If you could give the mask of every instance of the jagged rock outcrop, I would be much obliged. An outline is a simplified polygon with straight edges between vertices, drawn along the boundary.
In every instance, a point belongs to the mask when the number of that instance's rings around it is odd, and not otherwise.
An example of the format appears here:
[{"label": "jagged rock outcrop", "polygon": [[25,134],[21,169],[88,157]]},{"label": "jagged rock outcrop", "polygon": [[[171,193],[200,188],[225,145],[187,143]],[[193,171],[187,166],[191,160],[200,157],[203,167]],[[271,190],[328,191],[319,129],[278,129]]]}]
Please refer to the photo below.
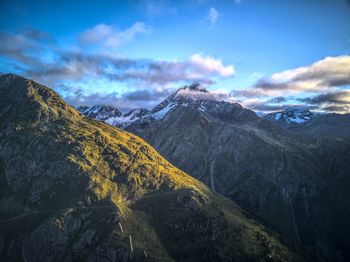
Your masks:
[{"label": "jagged rock outcrop", "polygon": [[286,109],[282,111],[270,113],[264,116],[264,118],[278,123],[283,126],[287,126],[301,124],[305,123],[313,119],[313,118],[319,114],[317,114],[310,111],[306,108],[300,107],[292,107]]}]

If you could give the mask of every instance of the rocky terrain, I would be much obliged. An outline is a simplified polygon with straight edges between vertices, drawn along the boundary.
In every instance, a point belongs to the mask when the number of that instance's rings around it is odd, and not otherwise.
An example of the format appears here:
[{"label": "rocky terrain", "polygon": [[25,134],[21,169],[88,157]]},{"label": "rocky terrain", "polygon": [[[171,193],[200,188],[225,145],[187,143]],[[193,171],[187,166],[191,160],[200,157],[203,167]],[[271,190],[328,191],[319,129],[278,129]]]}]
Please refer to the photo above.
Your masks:
[{"label": "rocky terrain", "polygon": [[[205,185],[173,166],[143,140],[127,132],[84,116],[68,105],[52,90],[33,81],[14,75],[0,75],[0,261],[233,261],[299,261],[303,260],[288,248],[269,230],[254,220],[235,203],[212,192]],[[220,163],[218,156],[210,169],[214,172],[215,182],[219,191],[219,174],[216,170]],[[187,132],[178,149],[194,142]],[[292,200],[291,190],[288,186],[283,193],[287,202]],[[245,168],[254,176],[254,162]],[[254,118],[254,114],[244,110],[241,116]],[[316,194],[311,188],[305,188],[305,196]],[[211,120],[199,118],[194,124],[209,124],[202,122]],[[316,207],[310,206],[308,210],[312,216]],[[270,162],[276,169],[283,168],[274,162]],[[236,112],[238,105],[228,109]],[[185,157],[194,154],[183,151]],[[174,156],[178,157],[179,151],[175,150]],[[145,131],[145,137],[151,138]],[[203,147],[208,146],[203,140]],[[170,119],[168,114],[164,120]],[[338,245],[346,245],[345,241]],[[208,158],[208,164],[213,162]]]},{"label": "rocky terrain", "polygon": [[314,113],[309,111],[310,110],[296,107],[294,108],[292,107],[282,111],[270,113],[264,116],[266,119],[274,121],[282,125],[286,126],[296,124],[300,124],[305,123],[313,119],[313,118],[318,115]]},{"label": "rocky terrain", "polygon": [[333,138],[344,141],[350,143],[350,114],[322,113],[313,113],[306,109],[294,108],[290,108],[283,111],[272,113],[263,117],[274,122],[275,122],[287,130],[311,137],[326,137]]},{"label": "rocky terrain", "polygon": [[[160,120],[144,119],[135,122],[127,127],[128,130],[143,138],[172,163],[194,177],[204,182],[213,190],[226,196],[237,202],[242,206],[278,229],[286,238],[302,245],[313,255],[315,260],[323,260],[346,261],[350,255],[349,251],[350,239],[348,232],[350,232],[350,196],[347,189],[350,185],[350,145],[341,140],[326,136],[312,134],[312,129],[308,129],[309,135],[299,132],[293,132],[282,127],[277,123],[258,117],[254,112],[239,105],[210,99],[205,95],[207,91],[193,87],[185,87],[187,93],[181,89],[151,111],[166,109],[166,113]],[[327,130],[341,129],[344,136],[349,136],[350,128],[337,127],[330,125]],[[306,126],[319,120],[316,116],[313,120],[307,121]]]},{"label": "rocky terrain", "polygon": [[96,105],[98,106],[80,106],[76,109],[83,114],[91,118],[105,122],[116,127],[125,128],[132,123],[145,117],[150,116],[150,111],[146,109],[134,109],[124,114],[119,111],[116,107],[112,106]]},{"label": "rocky terrain", "polygon": [[96,106],[91,106],[93,107],[85,106],[81,106],[77,108],[78,111],[91,118],[93,118],[97,120],[106,121],[110,120],[112,118],[120,117],[123,115],[116,107],[110,106],[98,105]]}]

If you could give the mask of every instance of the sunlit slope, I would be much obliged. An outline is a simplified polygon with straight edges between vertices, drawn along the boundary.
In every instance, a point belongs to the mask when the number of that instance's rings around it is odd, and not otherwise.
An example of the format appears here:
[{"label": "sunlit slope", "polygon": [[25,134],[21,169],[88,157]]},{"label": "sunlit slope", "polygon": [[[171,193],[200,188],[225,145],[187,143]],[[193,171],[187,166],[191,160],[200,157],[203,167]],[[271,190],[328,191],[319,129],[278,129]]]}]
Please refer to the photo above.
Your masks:
[{"label": "sunlit slope", "polygon": [[201,183],[173,166],[163,158],[150,146],[141,139],[129,133],[82,116],[50,89],[27,79],[14,75],[1,75],[0,81],[0,261],[69,261],[73,260],[104,261],[155,261],[179,260],[184,261],[233,261],[252,260],[259,261],[270,260],[279,261],[300,260],[282,244],[277,239],[273,234],[251,219],[233,202],[217,196]]}]

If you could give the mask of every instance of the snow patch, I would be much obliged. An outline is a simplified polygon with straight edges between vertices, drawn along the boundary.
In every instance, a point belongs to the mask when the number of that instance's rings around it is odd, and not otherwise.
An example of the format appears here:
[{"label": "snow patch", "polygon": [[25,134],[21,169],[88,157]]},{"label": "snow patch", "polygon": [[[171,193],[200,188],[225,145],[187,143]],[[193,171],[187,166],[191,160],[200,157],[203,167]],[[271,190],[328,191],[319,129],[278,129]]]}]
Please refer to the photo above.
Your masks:
[{"label": "snow patch", "polygon": [[156,120],[160,120],[164,118],[168,113],[169,112],[177,105],[175,104],[171,103],[167,105],[167,106],[160,110],[152,114],[153,118]]}]

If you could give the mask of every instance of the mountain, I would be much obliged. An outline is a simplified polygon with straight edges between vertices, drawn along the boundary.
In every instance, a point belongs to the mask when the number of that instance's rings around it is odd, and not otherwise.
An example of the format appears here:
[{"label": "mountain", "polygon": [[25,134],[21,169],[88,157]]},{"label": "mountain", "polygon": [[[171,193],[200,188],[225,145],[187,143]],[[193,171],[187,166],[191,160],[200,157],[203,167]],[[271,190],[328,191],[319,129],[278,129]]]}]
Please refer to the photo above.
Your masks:
[{"label": "mountain", "polygon": [[103,121],[109,124],[117,127],[124,128],[131,124],[133,122],[149,115],[149,110],[145,109],[135,109],[123,114],[116,107],[110,106],[98,105],[93,106],[80,106],[76,109],[81,113],[91,118],[98,120]]},{"label": "mountain", "polygon": [[278,123],[283,125],[298,124],[306,123],[312,119],[316,116],[316,114],[311,112],[307,109],[298,107],[290,107],[292,108],[288,108],[285,110],[268,114],[263,117],[267,119],[278,122]]},{"label": "mountain", "polygon": [[[313,255],[315,260],[333,260],[345,261],[350,255],[348,248],[350,244],[350,238],[347,232],[350,232],[350,195],[347,189],[350,185],[350,145],[332,138],[312,136],[291,132],[283,128],[277,123],[258,117],[254,112],[239,105],[215,100],[209,92],[195,87],[185,87],[166,99],[151,111],[163,112],[161,120],[153,121],[149,119],[135,122],[128,126],[127,130],[143,138],[148,142],[169,161],[189,174],[205,183],[213,190],[237,202],[243,207],[274,226],[288,239],[301,244]],[[308,113],[302,116],[296,113],[291,115],[306,119]],[[350,128],[342,131],[349,135]]]},{"label": "mountain", "polygon": [[280,112],[271,113],[263,117],[267,119],[275,122],[287,130],[311,137],[316,136],[322,137],[326,137],[338,139],[345,141],[350,142],[350,114],[341,114],[331,113],[319,114],[313,113],[306,109],[294,108],[290,108]]},{"label": "mountain", "polygon": [[235,203],[212,192],[203,184],[175,167],[158,154],[152,147],[135,135],[84,116],[68,105],[52,90],[31,80],[14,75],[0,75],[0,257],[1,261],[208,261],[298,261],[302,260],[279,241],[275,235],[253,219]]},{"label": "mountain", "polygon": [[328,114],[324,114],[316,116],[311,120],[301,125],[296,126],[292,126],[287,130],[308,136],[317,136],[333,138],[350,143],[350,114],[342,114],[330,113]]},{"label": "mountain", "polygon": [[117,117],[121,117],[123,115],[122,114],[117,108],[112,106],[97,105],[92,107],[86,106],[79,106],[77,109],[78,111],[91,118],[92,118],[103,121],[107,121],[111,118]]}]

